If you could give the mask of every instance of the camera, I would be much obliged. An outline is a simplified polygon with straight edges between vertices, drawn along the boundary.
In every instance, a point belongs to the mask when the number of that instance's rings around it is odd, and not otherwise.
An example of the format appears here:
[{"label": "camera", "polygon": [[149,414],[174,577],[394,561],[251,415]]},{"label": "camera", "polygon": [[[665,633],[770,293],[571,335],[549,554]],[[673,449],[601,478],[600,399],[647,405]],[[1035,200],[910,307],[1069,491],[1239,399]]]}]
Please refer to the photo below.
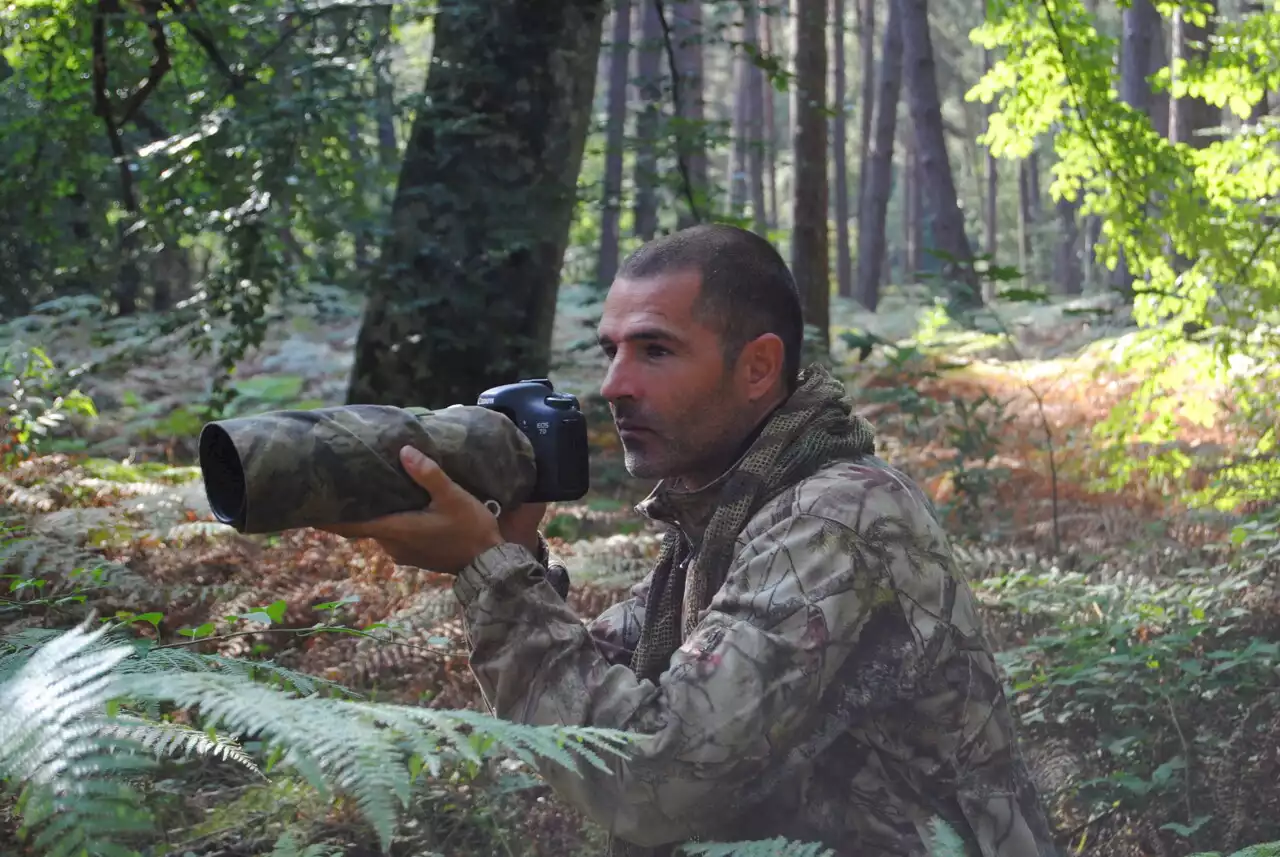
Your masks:
[{"label": "camera", "polygon": [[529,502],[550,502],[580,499],[589,488],[589,461],[586,422],[577,398],[570,394],[556,391],[548,378],[535,378],[490,388],[478,396],[477,405],[503,414],[524,433],[533,447],[536,464],[537,476]]}]

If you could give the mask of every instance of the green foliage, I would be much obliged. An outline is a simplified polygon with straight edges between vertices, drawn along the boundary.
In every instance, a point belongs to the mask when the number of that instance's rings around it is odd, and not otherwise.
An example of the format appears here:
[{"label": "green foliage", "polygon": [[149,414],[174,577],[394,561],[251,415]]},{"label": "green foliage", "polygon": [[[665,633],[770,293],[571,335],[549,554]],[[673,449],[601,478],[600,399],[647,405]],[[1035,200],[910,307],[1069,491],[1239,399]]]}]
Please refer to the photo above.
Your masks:
[{"label": "green foliage", "polygon": [[[1273,201],[1280,186],[1280,126],[1272,117],[1247,122],[1203,146],[1172,142],[1155,131],[1147,115],[1117,99],[1116,39],[1104,34],[1080,0],[998,0],[988,5],[987,22],[972,34],[983,47],[1005,51],[967,97],[997,106],[983,140],[995,155],[1015,159],[1026,156],[1039,137],[1050,136],[1056,159],[1051,195],[1081,202],[1080,214],[1102,216],[1101,261],[1114,269],[1122,254],[1129,271],[1138,273],[1133,306],[1135,320],[1142,326],[1116,364],[1136,371],[1139,358],[1146,363],[1138,392],[1117,404],[1097,433],[1115,449],[1105,462],[1117,477],[1151,476],[1176,499],[1232,510],[1244,502],[1280,497],[1280,476],[1270,451],[1275,443],[1272,415],[1280,402],[1274,359],[1280,315],[1280,244]],[[1244,121],[1276,77],[1271,45],[1280,26],[1280,11],[1271,8],[1240,21],[1220,21],[1206,57],[1176,66],[1172,93],[1202,96]],[[1194,463],[1172,443],[1183,424],[1207,420],[1221,422],[1261,449],[1238,456],[1225,451]],[[1189,369],[1181,349],[1188,331],[1197,331],[1206,358],[1194,374],[1199,390],[1185,398]],[[1203,488],[1189,478],[1198,472],[1209,477]]]},{"label": "green foliage", "polygon": [[77,388],[67,389],[70,380],[57,371],[53,362],[42,349],[16,341],[8,344],[0,354],[0,405],[3,409],[0,426],[0,467],[7,468],[42,451],[55,430],[63,426],[71,413],[93,418],[97,415],[93,402]]}]

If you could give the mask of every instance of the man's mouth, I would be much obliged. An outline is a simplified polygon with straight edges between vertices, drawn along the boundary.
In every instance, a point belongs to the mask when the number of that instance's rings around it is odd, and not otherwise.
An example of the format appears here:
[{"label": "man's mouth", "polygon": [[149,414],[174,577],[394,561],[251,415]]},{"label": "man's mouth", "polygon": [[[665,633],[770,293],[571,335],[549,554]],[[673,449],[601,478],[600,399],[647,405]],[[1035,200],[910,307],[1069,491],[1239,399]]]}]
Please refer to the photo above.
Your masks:
[{"label": "man's mouth", "polygon": [[645,426],[631,422],[617,422],[616,427],[620,435],[632,435],[640,433],[652,433],[652,430]]}]

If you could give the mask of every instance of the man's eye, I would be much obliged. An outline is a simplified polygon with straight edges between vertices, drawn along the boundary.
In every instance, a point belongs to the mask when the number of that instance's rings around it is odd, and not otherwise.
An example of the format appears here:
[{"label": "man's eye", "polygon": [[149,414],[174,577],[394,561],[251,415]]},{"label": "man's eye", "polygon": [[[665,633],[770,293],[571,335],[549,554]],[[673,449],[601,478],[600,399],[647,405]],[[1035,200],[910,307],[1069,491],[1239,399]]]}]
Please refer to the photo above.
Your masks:
[{"label": "man's eye", "polygon": [[647,354],[651,357],[658,357],[670,354],[669,350],[663,347],[655,345],[647,346]]}]

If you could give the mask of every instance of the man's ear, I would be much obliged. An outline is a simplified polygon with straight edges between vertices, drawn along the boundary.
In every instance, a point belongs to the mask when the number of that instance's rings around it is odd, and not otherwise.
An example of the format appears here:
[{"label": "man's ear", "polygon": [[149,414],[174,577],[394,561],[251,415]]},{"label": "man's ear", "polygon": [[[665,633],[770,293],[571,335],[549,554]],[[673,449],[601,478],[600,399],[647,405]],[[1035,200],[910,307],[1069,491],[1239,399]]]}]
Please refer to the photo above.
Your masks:
[{"label": "man's ear", "polygon": [[745,344],[739,356],[737,370],[749,400],[754,402],[770,395],[781,382],[785,361],[785,347],[780,337],[772,333],[765,333]]}]

